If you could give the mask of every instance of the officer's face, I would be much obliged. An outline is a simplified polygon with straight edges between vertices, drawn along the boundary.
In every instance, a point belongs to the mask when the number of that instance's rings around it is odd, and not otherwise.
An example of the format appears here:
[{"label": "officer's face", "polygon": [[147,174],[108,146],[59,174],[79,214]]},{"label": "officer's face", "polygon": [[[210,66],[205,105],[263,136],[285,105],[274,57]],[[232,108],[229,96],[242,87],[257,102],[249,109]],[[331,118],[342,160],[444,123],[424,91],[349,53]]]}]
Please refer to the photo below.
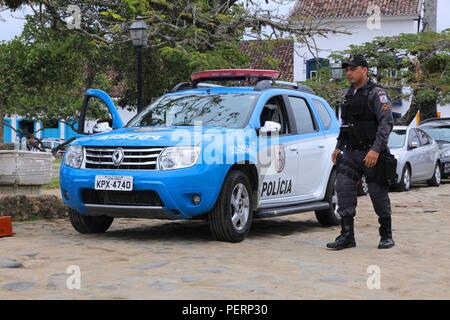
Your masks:
[{"label": "officer's face", "polygon": [[357,84],[362,82],[366,79],[367,75],[367,68],[359,66],[354,67],[350,66],[346,67],[346,72],[347,78],[351,84]]}]

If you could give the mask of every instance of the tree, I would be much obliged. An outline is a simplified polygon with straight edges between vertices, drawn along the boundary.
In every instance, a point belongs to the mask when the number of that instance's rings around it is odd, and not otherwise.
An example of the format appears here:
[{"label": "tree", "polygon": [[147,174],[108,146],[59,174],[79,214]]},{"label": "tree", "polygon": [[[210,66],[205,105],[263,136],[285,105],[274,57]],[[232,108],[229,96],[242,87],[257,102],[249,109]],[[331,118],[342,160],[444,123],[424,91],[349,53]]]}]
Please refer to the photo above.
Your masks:
[{"label": "tree", "polygon": [[[333,32],[345,32],[322,23],[299,19],[291,21],[260,8],[254,1],[222,0],[151,0],[113,0],[109,1],[87,0],[0,0],[0,4],[15,9],[23,5],[30,5],[35,14],[28,18],[23,35],[9,43],[3,44],[1,49],[5,54],[3,67],[7,70],[13,70],[7,85],[0,96],[0,112],[17,113],[40,119],[52,117],[72,118],[81,105],[82,91],[89,86],[109,89],[116,84],[122,89],[117,95],[120,107],[133,106],[135,102],[135,58],[127,28],[138,14],[142,16],[150,27],[148,48],[144,48],[144,103],[148,103],[177,83],[188,79],[191,73],[203,69],[240,67],[245,65],[249,58],[239,52],[239,42],[245,33],[249,32],[260,37],[277,37],[285,33],[307,41],[315,36]],[[72,16],[73,12],[67,10],[69,5],[76,5],[80,10],[80,28],[68,28],[67,22],[78,18]],[[21,52],[12,56],[10,52]]]},{"label": "tree", "polygon": [[[437,104],[445,104],[450,102],[450,28],[440,33],[426,32],[415,34],[403,34],[392,37],[380,37],[362,45],[352,45],[349,50],[341,52],[334,52],[329,58],[341,61],[350,54],[362,54],[373,68],[373,77],[387,89],[393,99],[404,97],[399,92],[404,85],[411,88],[412,101],[409,111],[400,119],[396,120],[396,124],[403,125],[409,124],[420,110],[422,121],[436,116]],[[324,86],[330,77],[322,77],[318,84],[310,83],[322,95],[327,96],[334,95],[337,89],[332,87],[340,84],[343,90],[348,83],[340,82],[331,86]]]}]

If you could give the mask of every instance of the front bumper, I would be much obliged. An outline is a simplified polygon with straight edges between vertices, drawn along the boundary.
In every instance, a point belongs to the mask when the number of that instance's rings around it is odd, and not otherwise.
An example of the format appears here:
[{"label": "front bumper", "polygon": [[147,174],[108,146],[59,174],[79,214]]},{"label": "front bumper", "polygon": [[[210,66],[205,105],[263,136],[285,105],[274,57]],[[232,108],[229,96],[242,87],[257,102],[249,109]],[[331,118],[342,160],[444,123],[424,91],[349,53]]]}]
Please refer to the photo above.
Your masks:
[{"label": "front bumper", "polygon": [[446,158],[442,160],[441,161],[441,170],[442,176],[446,177],[450,176],[450,158]]},{"label": "front bumper", "polygon": [[[212,209],[220,192],[224,178],[228,169],[225,165],[197,165],[187,168],[163,171],[157,170],[114,170],[76,169],[62,165],[60,173],[60,181],[62,197],[65,204],[82,215],[106,215],[116,217],[155,218],[162,219],[189,219],[206,213]],[[85,192],[95,191],[95,175],[118,175],[133,176],[133,189],[130,193],[130,200],[134,191],[151,191],[156,193],[162,202],[157,205],[135,205],[131,203],[124,205],[114,205],[103,203],[84,203],[83,196]],[[192,201],[192,196],[199,195],[202,201],[196,206]]]}]

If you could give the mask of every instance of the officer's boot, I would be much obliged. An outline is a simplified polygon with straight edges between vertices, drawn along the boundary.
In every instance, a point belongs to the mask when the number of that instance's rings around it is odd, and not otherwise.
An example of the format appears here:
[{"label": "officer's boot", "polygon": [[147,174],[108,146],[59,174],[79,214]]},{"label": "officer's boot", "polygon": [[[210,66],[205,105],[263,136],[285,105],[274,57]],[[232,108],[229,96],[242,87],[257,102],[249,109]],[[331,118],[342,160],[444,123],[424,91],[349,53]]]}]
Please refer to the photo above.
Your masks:
[{"label": "officer's boot", "polygon": [[347,248],[355,247],[356,245],[355,239],[354,236],[354,218],[353,216],[351,217],[343,217],[341,220],[341,234],[336,238],[335,242],[329,243],[327,244],[327,248],[333,249],[336,250],[341,250]]},{"label": "officer's boot", "polygon": [[395,243],[392,237],[391,221],[391,217],[387,217],[389,218],[382,218],[384,219],[379,218],[378,220],[380,224],[379,233],[381,237],[380,244],[379,242],[378,248],[381,249],[388,249],[394,246],[396,244]]}]

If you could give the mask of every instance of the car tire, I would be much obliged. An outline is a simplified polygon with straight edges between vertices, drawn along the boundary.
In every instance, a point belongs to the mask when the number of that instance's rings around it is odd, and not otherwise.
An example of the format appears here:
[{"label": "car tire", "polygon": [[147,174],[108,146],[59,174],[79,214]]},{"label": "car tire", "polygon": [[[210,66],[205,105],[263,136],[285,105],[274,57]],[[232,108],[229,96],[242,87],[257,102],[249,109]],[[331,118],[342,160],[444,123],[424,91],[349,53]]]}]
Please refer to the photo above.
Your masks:
[{"label": "car tire", "polygon": [[114,219],[113,217],[103,216],[85,216],[80,214],[76,211],[69,208],[69,219],[74,229],[81,233],[86,234],[99,233],[103,233],[107,231],[111,225]]},{"label": "car tire", "polygon": [[246,237],[250,229],[253,218],[253,197],[251,185],[247,176],[241,171],[238,170],[229,172],[225,180],[221,191],[214,207],[208,215],[208,220],[211,232],[213,236],[216,240],[235,243],[243,241]]},{"label": "car tire", "polygon": [[368,194],[368,184],[365,176],[363,174],[360,181],[358,184],[358,196],[364,196]]},{"label": "car tire", "polygon": [[398,182],[397,188],[396,188],[398,192],[409,191],[411,186],[411,170],[409,166],[410,165],[405,165],[402,171],[402,174],[401,179],[399,184]]},{"label": "car tire", "polygon": [[441,183],[442,176],[441,173],[441,167],[439,163],[440,162],[437,162],[433,173],[433,177],[429,180],[427,182],[428,185],[431,186],[439,186]]},{"label": "car tire", "polygon": [[337,211],[337,204],[336,181],[336,171],[334,170],[330,173],[330,177],[327,185],[326,194],[324,200],[329,203],[330,207],[328,209],[315,211],[316,217],[320,224],[324,226],[335,226],[340,224],[341,219]]}]

